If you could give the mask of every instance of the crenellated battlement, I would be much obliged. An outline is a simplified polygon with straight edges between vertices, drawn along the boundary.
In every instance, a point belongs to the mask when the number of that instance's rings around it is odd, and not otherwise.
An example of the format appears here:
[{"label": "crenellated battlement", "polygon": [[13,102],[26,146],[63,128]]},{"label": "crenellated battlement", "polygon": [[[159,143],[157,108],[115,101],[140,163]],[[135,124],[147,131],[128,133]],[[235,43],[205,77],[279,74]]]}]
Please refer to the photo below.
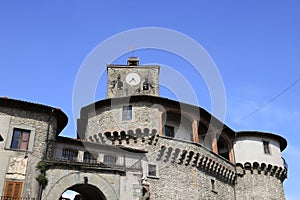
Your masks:
[{"label": "crenellated battlement", "polygon": [[144,128],[143,130],[139,128],[138,128],[134,130],[131,129],[127,131],[116,131],[101,133],[95,134],[89,137],[88,139],[93,142],[97,142],[102,144],[121,145],[128,145],[133,144],[131,145],[140,144],[147,144],[151,145],[156,144],[156,143],[158,139],[157,130],[155,129],[150,130],[149,128]]},{"label": "crenellated battlement", "polygon": [[287,178],[287,171],[285,168],[279,167],[278,166],[264,163],[252,162],[254,163],[247,162],[243,164],[241,163],[237,163],[236,165],[237,171],[237,175],[241,177],[248,173],[252,174],[256,174],[270,176],[276,177],[278,179],[282,182]]},{"label": "crenellated battlement", "polygon": [[236,176],[234,169],[234,165],[228,161],[221,157],[213,153],[205,147],[199,144],[183,141],[178,140],[171,138],[166,137],[158,135],[156,129],[151,130],[147,128],[141,129],[139,128],[135,130],[106,132],[104,133],[95,134],[89,137],[90,141],[104,144],[117,145],[128,145],[134,147],[140,147],[144,144],[143,148],[148,148],[145,146],[157,146],[155,149],[156,155],[154,155],[156,161],[164,162],[164,164],[175,164],[183,166],[190,166],[210,174],[223,180],[229,183],[234,184]]},{"label": "crenellated battlement", "polygon": [[162,161],[166,163],[169,162],[175,164],[194,167],[198,169],[221,179],[229,183],[234,184],[236,176],[233,165],[229,165],[228,163],[224,163],[221,159],[212,156],[202,151],[201,147],[195,148],[180,148],[169,146],[160,146],[159,154],[158,152],[156,161]]}]

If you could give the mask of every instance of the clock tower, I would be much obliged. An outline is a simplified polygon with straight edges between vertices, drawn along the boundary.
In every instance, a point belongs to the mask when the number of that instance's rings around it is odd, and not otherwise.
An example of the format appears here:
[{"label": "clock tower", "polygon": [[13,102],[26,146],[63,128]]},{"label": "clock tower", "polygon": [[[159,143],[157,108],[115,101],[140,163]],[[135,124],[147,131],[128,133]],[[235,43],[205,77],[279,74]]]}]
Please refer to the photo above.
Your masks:
[{"label": "clock tower", "polygon": [[127,65],[122,65],[108,64],[107,67],[107,93],[106,98],[113,98],[129,96],[138,95],[146,95],[159,96],[159,74],[160,66],[156,65],[139,65],[139,59],[136,57],[129,57],[127,61]]}]

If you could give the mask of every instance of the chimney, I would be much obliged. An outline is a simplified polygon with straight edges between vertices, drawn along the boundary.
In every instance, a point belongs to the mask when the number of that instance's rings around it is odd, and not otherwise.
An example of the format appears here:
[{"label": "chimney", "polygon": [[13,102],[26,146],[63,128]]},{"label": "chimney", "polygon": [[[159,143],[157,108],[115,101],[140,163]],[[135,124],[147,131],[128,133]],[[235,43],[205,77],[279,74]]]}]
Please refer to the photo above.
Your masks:
[{"label": "chimney", "polygon": [[127,64],[129,66],[138,66],[139,64],[139,58],[137,57],[128,57]]}]

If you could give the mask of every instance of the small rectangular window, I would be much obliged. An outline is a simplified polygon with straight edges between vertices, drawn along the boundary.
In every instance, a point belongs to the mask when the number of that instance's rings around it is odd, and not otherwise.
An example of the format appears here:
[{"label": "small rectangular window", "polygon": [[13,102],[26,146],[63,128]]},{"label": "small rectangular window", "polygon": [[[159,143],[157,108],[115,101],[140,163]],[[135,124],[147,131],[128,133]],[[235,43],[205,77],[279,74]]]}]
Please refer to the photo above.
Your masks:
[{"label": "small rectangular window", "polygon": [[20,196],[21,198],[22,187],[23,183],[22,182],[8,181],[6,183],[4,194],[4,199],[21,199]]},{"label": "small rectangular window", "polygon": [[270,150],[269,143],[268,141],[263,141],[263,146],[265,155],[266,154],[270,154]]},{"label": "small rectangular window", "polygon": [[20,150],[28,150],[28,147],[30,135],[30,131],[28,130],[19,129],[15,128],[13,131],[13,135],[11,145],[11,149]]},{"label": "small rectangular window", "polygon": [[122,116],[122,120],[125,121],[133,120],[132,119],[132,106],[130,105],[128,106],[123,106]]},{"label": "small rectangular window", "polygon": [[166,125],[165,124],[163,131],[164,135],[168,137],[174,137],[175,136],[174,131],[174,127]]},{"label": "small rectangular window", "polygon": [[116,165],[116,159],[117,161],[116,157],[108,155],[104,155],[104,164],[112,166]]},{"label": "small rectangular window", "polygon": [[150,164],[148,164],[148,176],[152,176],[156,177],[157,176],[156,165]]},{"label": "small rectangular window", "polygon": [[149,90],[149,84],[143,84],[143,90]]},{"label": "small rectangular window", "polygon": [[62,160],[65,161],[77,161],[78,154],[78,150],[72,149],[63,149],[62,156]]},{"label": "small rectangular window", "polygon": [[214,179],[211,179],[211,190],[214,192],[216,192],[216,184]]}]

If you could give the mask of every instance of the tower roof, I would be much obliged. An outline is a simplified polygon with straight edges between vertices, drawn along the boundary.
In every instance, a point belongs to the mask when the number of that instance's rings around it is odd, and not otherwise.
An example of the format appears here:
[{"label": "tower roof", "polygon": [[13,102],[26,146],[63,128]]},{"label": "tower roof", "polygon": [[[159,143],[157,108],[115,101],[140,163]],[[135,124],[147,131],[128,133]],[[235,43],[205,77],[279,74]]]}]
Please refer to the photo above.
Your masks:
[{"label": "tower roof", "polygon": [[49,106],[44,105],[30,102],[20,100],[12,99],[5,97],[0,97],[0,105],[3,107],[9,107],[18,109],[22,110],[26,110],[30,111],[46,113],[51,114],[53,111],[54,116],[58,117],[57,118],[57,129],[56,134],[58,135],[65,127],[67,125],[68,119],[67,115],[60,109]]},{"label": "tower roof", "polygon": [[278,135],[271,133],[267,132],[255,131],[238,131],[237,133],[237,137],[242,136],[248,136],[261,137],[265,137],[274,139],[279,142],[280,146],[280,150],[283,151],[287,146],[287,140],[284,138]]}]

